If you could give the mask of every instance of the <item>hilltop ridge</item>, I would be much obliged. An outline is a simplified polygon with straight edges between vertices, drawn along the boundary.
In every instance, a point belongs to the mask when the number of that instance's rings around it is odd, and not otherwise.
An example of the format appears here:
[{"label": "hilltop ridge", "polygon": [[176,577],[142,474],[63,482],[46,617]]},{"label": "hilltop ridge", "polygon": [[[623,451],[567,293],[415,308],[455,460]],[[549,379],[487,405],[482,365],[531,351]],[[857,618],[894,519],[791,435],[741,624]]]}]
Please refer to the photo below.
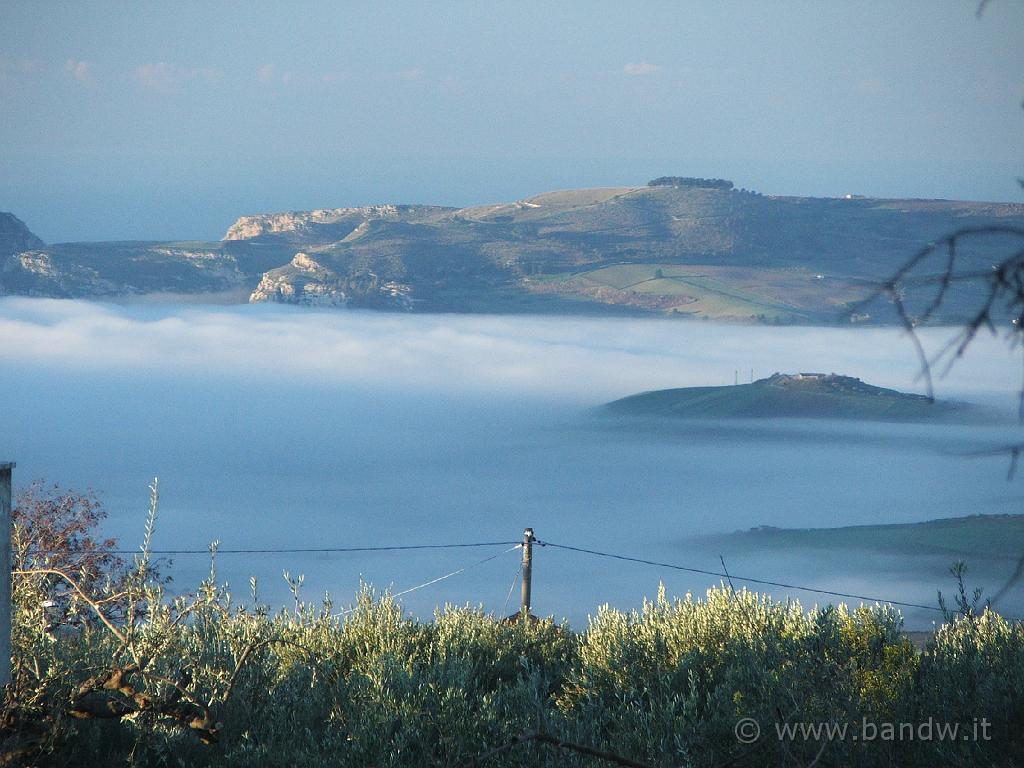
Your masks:
[{"label": "hilltop ridge", "polygon": [[[645,185],[551,191],[511,202],[464,207],[386,204],[246,215],[233,222],[220,242],[67,243],[45,246],[14,226],[7,235],[0,221],[0,293],[87,298],[167,291],[198,294],[232,291],[253,301],[412,311],[657,314],[763,323],[848,323],[852,306],[924,244],[960,227],[999,224],[1024,228],[1024,205],[940,200],[880,200],[851,195],[841,198],[780,197],[739,189],[729,180],[666,176]],[[994,237],[976,241],[957,253],[964,269],[985,269],[1005,252],[1006,243]],[[957,321],[972,298],[967,294],[950,299],[937,321]],[[884,307],[852,317],[860,322],[892,322],[894,314]]]}]

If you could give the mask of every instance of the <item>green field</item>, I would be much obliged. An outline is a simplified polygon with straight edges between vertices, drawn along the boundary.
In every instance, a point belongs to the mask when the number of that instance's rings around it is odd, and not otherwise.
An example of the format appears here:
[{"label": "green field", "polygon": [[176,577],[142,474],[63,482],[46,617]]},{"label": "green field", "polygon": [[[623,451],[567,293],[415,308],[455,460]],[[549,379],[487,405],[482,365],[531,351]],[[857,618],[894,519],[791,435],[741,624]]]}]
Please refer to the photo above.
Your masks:
[{"label": "green field", "polygon": [[632,263],[611,265],[564,275],[545,276],[535,281],[535,290],[567,296],[578,296],[607,305],[623,305],[662,312],[714,319],[755,320],[762,322],[834,322],[842,317],[843,310],[860,295],[856,288],[842,281],[826,280],[802,269],[771,269],[651,263]]}]

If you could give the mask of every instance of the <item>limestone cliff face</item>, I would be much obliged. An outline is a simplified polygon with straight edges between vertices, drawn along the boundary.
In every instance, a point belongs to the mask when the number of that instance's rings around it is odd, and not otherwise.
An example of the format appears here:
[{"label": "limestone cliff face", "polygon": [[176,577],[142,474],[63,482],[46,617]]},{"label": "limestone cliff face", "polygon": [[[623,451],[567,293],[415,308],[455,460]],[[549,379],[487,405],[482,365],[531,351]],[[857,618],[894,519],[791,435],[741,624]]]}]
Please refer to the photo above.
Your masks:
[{"label": "limestone cliff face", "polygon": [[47,252],[39,250],[27,250],[9,257],[8,265],[10,270],[19,269],[34,274],[41,278],[54,279],[58,276],[58,270],[54,264],[51,256]]},{"label": "limestone cliff face", "polygon": [[43,241],[31,232],[23,222],[11,213],[0,212],[0,260],[8,256],[31,250],[40,249],[44,247]]},{"label": "limestone cliff face", "polygon": [[249,299],[250,303],[271,302],[313,306],[350,307],[413,311],[413,287],[409,283],[394,279],[378,267],[378,272],[366,264],[343,273],[304,252],[299,252],[286,266],[266,271]]},{"label": "limestone cliff face", "polygon": [[242,216],[229,228],[223,240],[239,240],[255,238],[270,234],[288,233],[307,234],[313,230],[316,225],[333,224],[354,217],[362,219],[377,218],[395,218],[397,214],[397,207],[393,205],[374,206],[350,208],[319,209],[306,212],[287,212]]},{"label": "limestone cliff face", "polygon": [[97,297],[114,295],[120,292],[116,284],[102,277],[96,269],[78,264],[61,264],[56,262],[52,254],[44,250],[30,250],[9,256],[0,263],[0,295],[9,294],[54,298]]},{"label": "limestone cliff face", "polygon": [[250,303],[270,302],[316,306],[344,307],[348,302],[348,297],[344,289],[343,283],[337,274],[322,265],[305,253],[301,252],[296,254],[288,265],[266,272],[249,298]]},{"label": "limestone cliff face", "polygon": [[312,211],[274,213],[242,216],[229,228],[223,239],[227,241],[256,239],[271,236],[280,236],[305,242],[330,242],[342,239],[365,222],[376,220],[413,221],[444,214],[452,209],[435,206],[401,205],[384,204],[371,206],[317,209]]},{"label": "limestone cliff face", "polygon": [[240,263],[248,254],[224,252],[216,242],[209,248],[156,243],[67,243],[26,250],[0,258],[0,294],[7,294],[59,298],[82,298],[165,293],[200,294],[250,289],[273,255],[260,259],[245,270]]}]

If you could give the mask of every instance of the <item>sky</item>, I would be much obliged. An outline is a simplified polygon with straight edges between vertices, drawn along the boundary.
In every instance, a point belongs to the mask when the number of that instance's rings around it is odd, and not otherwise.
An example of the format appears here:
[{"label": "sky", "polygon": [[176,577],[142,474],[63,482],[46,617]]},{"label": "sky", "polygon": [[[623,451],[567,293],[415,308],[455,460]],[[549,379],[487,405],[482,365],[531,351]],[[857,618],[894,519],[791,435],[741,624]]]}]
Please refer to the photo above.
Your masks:
[{"label": "sky", "polygon": [[723,177],[766,194],[922,197],[1024,201],[1017,177],[1024,174],[1024,2],[990,0],[979,20],[974,1],[819,3],[815,2],[313,3],[208,2],[47,4],[9,0],[0,7],[0,210],[13,212],[47,242],[110,239],[218,239],[239,214],[390,202],[462,205],[509,201],[552,189],[642,184],[660,174]]}]

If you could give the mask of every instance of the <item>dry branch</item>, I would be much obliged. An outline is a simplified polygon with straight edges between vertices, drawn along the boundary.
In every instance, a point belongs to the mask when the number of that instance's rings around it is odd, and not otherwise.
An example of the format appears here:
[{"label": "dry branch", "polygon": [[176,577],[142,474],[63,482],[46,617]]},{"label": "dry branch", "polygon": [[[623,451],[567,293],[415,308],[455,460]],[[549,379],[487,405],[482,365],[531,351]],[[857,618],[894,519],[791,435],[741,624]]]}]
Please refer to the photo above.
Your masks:
[{"label": "dry branch", "polygon": [[479,755],[462,764],[459,768],[468,768],[479,765],[489,759],[515,747],[532,741],[549,745],[558,749],[575,752],[586,756],[593,757],[628,768],[652,768],[649,764],[636,761],[616,754],[566,740],[557,738],[541,731],[524,733],[497,747]]},{"label": "dry branch", "polygon": [[79,719],[120,719],[146,712],[175,722],[194,731],[203,743],[217,742],[218,729],[207,708],[193,701],[181,701],[183,686],[172,683],[171,694],[166,698],[161,700],[136,690],[128,680],[133,674],[142,674],[134,664],[123,667],[115,667],[82,683],[76,691],[68,708],[68,714]]}]

